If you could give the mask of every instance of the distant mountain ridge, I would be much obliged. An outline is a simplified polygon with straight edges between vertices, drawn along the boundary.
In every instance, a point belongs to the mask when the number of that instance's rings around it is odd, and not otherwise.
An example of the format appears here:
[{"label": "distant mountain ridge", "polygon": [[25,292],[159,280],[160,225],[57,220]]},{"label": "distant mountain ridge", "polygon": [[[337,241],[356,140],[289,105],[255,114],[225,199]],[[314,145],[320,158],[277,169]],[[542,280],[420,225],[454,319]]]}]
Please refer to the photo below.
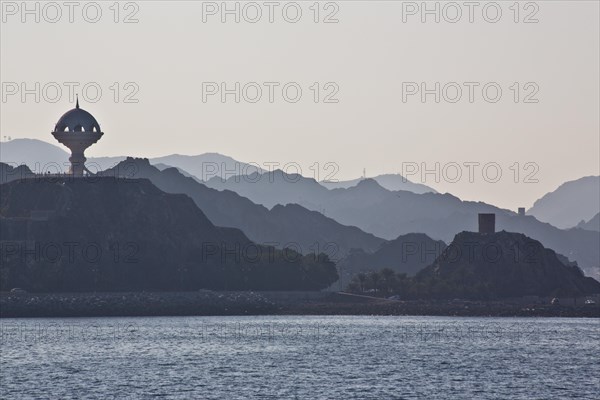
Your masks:
[{"label": "distant mountain ridge", "polygon": [[597,213],[595,216],[588,221],[587,222],[583,220],[577,225],[577,228],[593,231],[600,231],[600,213]]},{"label": "distant mountain ridge", "polygon": [[[218,153],[206,153],[198,155],[187,155],[173,154],[149,159],[151,164],[159,166],[160,170],[170,167],[174,167],[187,176],[191,176],[200,181],[210,182],[208,187],[219,188],[219,181],[224,181],[235,176],[239,179],[252,180],[256,174],[263,174],[267,172],[256,163],[246,163]],[[25,164],[36,173],[48,171],[57,172],[56,166],[60,166],[61,172],[67,172],[69,153],[61,147],[47,142],[35,139],[15,139],[8,142],[3,142],[0,146],[0,162],[15,164]],[[389,190],[408,190],[418,193],[435,192],[435,190],[424,185],[413,183],[404,179],[401,175],[386,174],[374,178]],[[86,164],[91,171],[106,170],[125,160],[127,156],[114,156],[112,157],[89,157]],[[355,186],[362,179],[356,179],[351,181],[329,182],[318,182],[322,186],[330,188]]]},{"label": "distant mountain ridge", "polygon": [[[61,147],[47,142],[35,139],[15,139],[8,142],[2,142],[0,146],[0,162],[19,165],[24,164],[37,173],[48,172],[66,172],[69,165],[69,153]],[[209,179],[215,176],[231,176],[233,170],[251,173],[257,171],[261,173],[265,171],[252,165],[240,162],[230,157],[214,153],[206,153],[200,155],[190,156],[174,154],[150,159],[151,163],[161,165],[163,169],[167,167],[176,167],[186,175],[194,176],[198,180],[202,180],[202,177]],[[126,156],[99,157],[88,157],[85,165],[93,172],[109,169],[126,159]],[[56,170],[57,165],[61,170]]]},{"label": "distant mountain ridge", "polygon": [[176,168],[168,168],[162,171],[151,165],[147,159],[137,159],[129,158],[113,168],[104,172],[103,175],[133,178],[145,178],[150,180],[158,187],[168,193],[184,193],[191,197],[212,222],[219,226],[240,228],[250,239],[260,244],[271,243],[278,248],[285,245],[298,246],[298,251],[305,254],[317,251],[327,253],[333,260],[342,257],[354,248],[361,248],[367,251],[374,251],[385,241],[354,226],[345,226],[319,213],[294,204],[283,206],[279,205],[270,210],[232,191],[219,191],[208,187],[192,178],[183,176]]},{"label": "distant mountain ridge", "polygon": [[600,276],[600,250],[596,244],[600,239],[598,233],[580,229],[574,230],[562,230],[529,216],[521,217],[512,211],[481,202],[464,201],[450,194],[430,193],[418,194],[406,191],[390,191],[384,188],[373,179],[362,179],[356,186],[329,190],[320,186],[314,179],[285,174],[282,170],[264,173],[259,179],[248,180],[231,178],[226,181],[210,181],[206,183],[220,190],[232,190],[257,203],[270,207],[276,204],[295,203],[312,210],[319,211],[345,225],[356,226],[365,231],[388,240],[393,240],[399,236],[417,232],[423,233],[432,238],[449,242],[458,231],[477,231],[477,213],[496,213],[497,229],[523,233],[540,241],[546,246],[553,249],[578,262],[585,271],[593,276]]},{"label": "distant mountain ridge", "polygon": [[[419,194],[428,193],[437,193],[436,190],[423,184],[412,182],[399,174],[382,174],[370,178],[377,182],[381,186],[391,191],[397,191],[401,190],[408,191]],[[328,189],[347,188],[358,185],[358,183],[367,178],[360,178],[356,179],[336,182],[326,181],[320,181],[319,183]]]},{"label": "distant mountain ridge", "polygon": [[[564,230],[538,220],[532,216],[520,217],[513,212],[480,202],[464,201],[450,194],[430,193],[417,194],[407,191],[389,191],[372,179],[365,179],[348,188],[327,189],[311,178],[275,171],[247,177],[231,178],[225,181],[216,177],[204,183],[218,191],[238,194],[235,202],[231,194],[222,197],[228,199],[224,204],[236,204],[236,207],[220,207],[198,198],[199,205],[217,225],[239,227],[254,241],[269,240],[282,223],[273,219],[276,213],[268,213],[268,209],[255,208],[258,203],[271,208],[277,205],[298,204],[301,210],[310,210],[325,215],[331,230],[326,234],[314,229],[311,234],[318,238],[315,242],[323,245],[335,238],[343,255],[356,246],[370,252],[376,250],[383,240],[391,240],[408,233],[421,232],[434,239],[449,242],[458,231],[476,231],[477,213],[489,212],[497,214],[497,228],[509,231],[523,233],[577,262],[589,274],[600,277],[600,265],[599,232],[583,229]],[[310,246],[307,238],[293,232],[294,227],[283,223],[286,227],[280,237],[294,241],[300,239],[303,247]],[[173,168],[177,175],[177,185],[173,184],[173,192],[185,190],[200,191],[181,183],[182,174]],[[344,235],[335,226],[355,227],[363,233],[356,234],[344,229]],[[565,209],[564,204],[568,204],[568,198],[563,199],[558,210]],[[238,205],[249,212],[245,214],[236,210]],[[163,176],[171,176],[170,168],[166,168]],[[221,196],[209,195],[216,200],[221,201]],[[570,227],[574,226],[583,218],[577,218]],[[251,222],[256,214],[262,216],[255,221]],[[291,213],[294,207],[282,208]],[[270,221],[266,230],[264,220]],[[248,198],[246,203],[238,198]],[[171,183],[161,182],[165,187]],[[290,216],[291,221],[298,216]],[[370,238],[362,234],[371,234]]]},{"label": "distant mountain ridge", "polygon": [[562,184],[555,190],[548,193],[536,201],[532,207],[526,213],[532,215],[541,221],[550,223],[555,226],[564,229],[574,227],[582,220],[587,221],[600,212],[600,176],[588,176],[575,180],[566,182]]},{"label": "distant mountain ridge", "polygon": [[203,153],[205,154],[191,156],[175,154],[166,156],[151,158],[150,160],[153,165],[158,163],[172,166],[185,171],[195,177],[200,181],[207,181],[213,178],[222,179],[234,175],[250,175],[254,173],[262,173],[265,171],[257,165],[240,162],[228,156],[222,155],[218,153]]},{"label": "distant mountain ridge", "polygon": [[17,165],[25,164],[32,170],[39,172],[45,172],[49,170],[53,172],[64,172],[68,164],[69,153],[62,148],[36,139],[15,139],[7,142],[0,142],[0,162]]}]

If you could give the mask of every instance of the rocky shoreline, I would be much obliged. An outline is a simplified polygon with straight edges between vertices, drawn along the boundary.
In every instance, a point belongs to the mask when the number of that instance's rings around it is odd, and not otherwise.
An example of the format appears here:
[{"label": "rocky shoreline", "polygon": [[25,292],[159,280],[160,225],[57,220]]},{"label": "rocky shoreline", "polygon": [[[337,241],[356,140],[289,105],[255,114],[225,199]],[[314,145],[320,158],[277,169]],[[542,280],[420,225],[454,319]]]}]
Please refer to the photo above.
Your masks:
[{"label": "rocky shoreline", "polygon": [[143,292],[111,293],[0,293],[0,318],[46,317],[92,317],[125,316],[216,316],[239,315],[399,315],[519,317],[581,317],[600,318],[600,306],[586,304],[567,306],[543,304],[523,304],[507,302],[439,301],[398,301],[339,293],[301,292],[219,292],[203,290],[194,292]]}]

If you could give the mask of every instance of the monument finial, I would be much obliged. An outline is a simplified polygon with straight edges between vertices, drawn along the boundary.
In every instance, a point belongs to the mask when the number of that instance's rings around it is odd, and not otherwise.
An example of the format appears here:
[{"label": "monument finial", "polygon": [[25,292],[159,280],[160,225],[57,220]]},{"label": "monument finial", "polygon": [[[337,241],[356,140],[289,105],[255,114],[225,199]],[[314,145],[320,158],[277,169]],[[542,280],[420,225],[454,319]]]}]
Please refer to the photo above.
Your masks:
[{"label": "monument finial", "polygon": [[79,109],[78,95],[76,95],[76,108]]}]

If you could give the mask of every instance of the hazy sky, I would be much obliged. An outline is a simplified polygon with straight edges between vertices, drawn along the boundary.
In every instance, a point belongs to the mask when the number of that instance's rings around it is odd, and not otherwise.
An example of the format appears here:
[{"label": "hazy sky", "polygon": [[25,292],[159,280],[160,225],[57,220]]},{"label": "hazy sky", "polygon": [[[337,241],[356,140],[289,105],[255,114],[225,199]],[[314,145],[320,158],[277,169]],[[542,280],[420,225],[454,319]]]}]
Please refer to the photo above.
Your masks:
[{"label": "hazy sky", "polygon": [[[69,22],[69,8],[59,2],[61,18],[56,7],[37,3],[40,21],[35,22],[36,13],[23,15],[21,2],[2,2],[1,57],[2,94],[0,136],[25,137],[55,142],[50,133],[59,116],[70,108],[68,81],[77,83],[81,106],[94,114],[106,135],[87,152],[87,156],[130,155],[150,157],[173,153],[188,154],[218,152],[246,162],[299,163],[305,176],[315,176],[309,166],[319,163],[320,179],[328,175],[323,166],[330,161],[340,167],[333,178],[348,179],[360,176],[365,167],[368,176],[419,166],[440,172],[408,177],[469,200],[480,200],[509,208],[532,205],[533,201],[567,180],[600,173],[599,78],[599,1],[567,1],[507,2],[477,2],[471,9],[463,3],[427,2],[429,9],[439,8],[439,23],[433,14],[421,14],[421,2],[373,1],[302,2],[238,3],[240,22],[235,21],[236,14],[221,15],[222,2],[140,1],[120,4],[118,17],[112,2],[96,2],[103,13],[96,24],[96,5],[83,1],[73,10],[74,23]],[[222,101],[220,93],[209,95],[223,83],[233,92]],[[39,81],[39,103],[31,93],[22,98],[22,83],[34,93]],[[235,83],[240,82],[240,103],[235,102]],[[430,92],[422,100],[420,91],[422,82]],[[103,93],[94,104],[95,87],[100,87]],[[435,82],[439,82],[439,100],[436,104]],[[127,93],[138,103],[124,102]],[[298,7],[303,13],[293,24]],[[503,173],[495,184],[497,168]],[[123,23],[126,16],[137,23]],[[298,87],[303,91],[294,103]],[[36,1],[27,4],[34,11]],[[257,100],[257,86],[263,95]],[[470,182],[469,167],[475,174]],[[233,10],[237,2],[228,2]]]}]

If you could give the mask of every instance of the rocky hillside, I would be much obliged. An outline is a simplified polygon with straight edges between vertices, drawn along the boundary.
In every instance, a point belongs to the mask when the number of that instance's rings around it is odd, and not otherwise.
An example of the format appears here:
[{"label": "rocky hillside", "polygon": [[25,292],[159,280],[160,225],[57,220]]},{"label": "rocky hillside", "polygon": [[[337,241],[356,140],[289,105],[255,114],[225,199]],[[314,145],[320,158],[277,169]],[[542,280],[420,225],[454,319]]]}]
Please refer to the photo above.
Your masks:
[{"label": "rocky hillside", "polygon": [[27,165],[21,165],[15,166],[0,162],[0,184],[9,182],[15,180],[20,180],[25,179],[34,175]]},{"label": "rocky hillside", "polygon": [[265,290],[314,289],[327,286],[337,279],[335,267],[325,256],[302,256],[293,251],[277,251],[271,247],[255,246],[239,229],[216,227],[187,195],[181,194],[167,194],[145,179],[121,179],[96,177],[87,179],[37,177],[2,184],[0,192],[0,229],[2,265],[0,269],[0,291],[18,287],[31,291],[84,291],[212,289],[261,289]]},{"label": "rocky hillside", "polygon": [[434,263],[417,274],[414,290],[423,297],[490,299],[533,295],[542,296],[578,296],[600,292],[600,283],[592,278],[586,277],[576,265],[565,265],[553,250],[544,247],[541,243],[522,234],[502,231],[489,235],[470,232],[459,233]]},{"label": "rocky hillside", "polygon": [[402,235],[391,241],[385,243],[376,251],[372,253],[368,253],[362,250],[357,250],[353,252],[339,262],[339,270],[345,274],[353,275],[357,273],[383,269],[388,268],[397,273],[404,273],[409,276],[413,276],[422,269],[434,262],[446,247],[446,244],[442,241],[436,241],[424,234],[417,234],[412,234]]}]

